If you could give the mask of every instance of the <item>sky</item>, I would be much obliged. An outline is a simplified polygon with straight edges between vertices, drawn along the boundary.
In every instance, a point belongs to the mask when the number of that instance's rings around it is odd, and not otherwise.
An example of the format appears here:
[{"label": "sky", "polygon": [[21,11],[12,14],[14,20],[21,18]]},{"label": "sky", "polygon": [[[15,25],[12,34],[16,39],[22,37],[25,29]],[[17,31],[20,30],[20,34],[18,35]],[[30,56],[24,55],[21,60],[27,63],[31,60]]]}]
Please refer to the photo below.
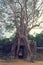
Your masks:
[{"label": "sky", "polygon": [[[30,34],[34,36],[38,33],[42,33],[41,32],[43,29],[43,23],[39,25],[41,26],[36,28],[35,28],[30,31]],[[13,33],[6,32],[8,31],[4,32],[5,36],[4,34],[3,36],[8,38],[12,36],[15,30],[16,32],[16,30],[15,28],[12,32]],[[41,21],[43,21],[43,13],[42,15],[39,19],[38,22]],[[40,1],[37,5],[38,5],[38,7],[41,2],[41,0]],[[42,4],[42,8],[43,10],[43,6]],[[7,18],[7,13],[6,16]]]},{"label": "sky", "polygon": [[[43,31],[43,22],[42,24],[41,22],[40,27],[35,28],[30,31],[30,34],[34,36],[38,33],[38,34],[42,32],[40,31]],[[43,21],[43,13],[40,18],[39,17],[38,22],[41,21]],[[38,7],[42,0],[39,0],[39,4],[38,2],[37,6]],[[42,6],[42,11],[43,9],[43,4]],[[8,32],[6,35],[7,37]],[[13,30],[13,32],[14,32],[14,31]],[[10,35],[9,36],[10,38]]]},{"label": "sky", "polygon": [[[31,30],[30,33],[31,35],[35,36],[36,34],[40,34],[41,32],[42,30],[43,32],[43,22],[42,22],[39,27],[37,27]],[[42,15],[39,19],[38,21],[43,21],[43,13]]]}]

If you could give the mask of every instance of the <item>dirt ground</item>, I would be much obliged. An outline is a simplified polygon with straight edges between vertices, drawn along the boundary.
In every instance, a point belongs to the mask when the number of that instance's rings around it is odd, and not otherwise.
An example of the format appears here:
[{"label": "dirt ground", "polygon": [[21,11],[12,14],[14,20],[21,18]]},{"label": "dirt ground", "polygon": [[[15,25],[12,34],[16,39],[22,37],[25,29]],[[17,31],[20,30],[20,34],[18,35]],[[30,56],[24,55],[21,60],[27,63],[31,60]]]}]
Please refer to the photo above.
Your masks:
[{"label": "dirt ground", "polygon": [[7,61],[8,62],[0,60],[0,65],[43,65],[43,61],[36,61],[33,63],[22,60],[12,61],[11,62]]},{"label": "dirt ground", "polygon": [[0,65],[43,65],[43,54],[38,54],[37,56],[37,60],[33,63],[22,59],[14,60],[9,61],[8,59],[8,61],[2,60],[0,58]]}]

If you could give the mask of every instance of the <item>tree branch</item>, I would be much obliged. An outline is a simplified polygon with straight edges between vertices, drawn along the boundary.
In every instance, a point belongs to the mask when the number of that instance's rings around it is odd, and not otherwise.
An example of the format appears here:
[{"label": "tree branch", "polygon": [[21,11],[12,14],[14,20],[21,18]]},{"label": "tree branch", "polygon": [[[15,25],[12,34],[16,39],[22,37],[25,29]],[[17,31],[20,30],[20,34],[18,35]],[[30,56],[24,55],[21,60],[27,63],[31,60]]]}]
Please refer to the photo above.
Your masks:
[{"label": "tree branch", "polygon": [[30,28],[30,30],[41,25],[39,24],[41,23],[34,25]]},{"label": "tree branch", "polygon": [[27,29],[27,36],[31,30],[32,29],[36,27],[39,27],[40,26],[40,22],[39,24],[34,25],[30,28]]}]

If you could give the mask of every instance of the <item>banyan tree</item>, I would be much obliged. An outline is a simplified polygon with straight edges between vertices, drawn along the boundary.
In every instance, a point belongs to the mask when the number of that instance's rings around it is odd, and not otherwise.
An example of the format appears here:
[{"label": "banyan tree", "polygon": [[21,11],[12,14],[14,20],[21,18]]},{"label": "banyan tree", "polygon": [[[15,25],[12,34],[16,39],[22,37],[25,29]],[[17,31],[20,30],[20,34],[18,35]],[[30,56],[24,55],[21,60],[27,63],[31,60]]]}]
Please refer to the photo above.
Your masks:
[{"label": "banyan tree", "polygon": [[[39,1],[37,0],[4,0],[6,4],[8,4],[10,7],[13,13],[14,21],[14,25],[12,26],[15,26],[16,30],[17,40],[18,38],[17,45],[18,45],[17,52],[17,56],[18,54],[21,43],[22,44],[25,46],[25,52],[27,53],[27,57],[29,53],[30,57],[32,56],[32,52],[31,51],[29,43],[30,45],[30,43],[28,39],[28,35],[31,30],[32,29],[38,26],[40,26],[40,23],[42,22],[38,22],[38,19],[41,17],[42,13],[42,1],[41,4],[38,5]],[[14,49],[15,45],[14,44],[12,48]],[[41,11],[41,12],[40,13],[40,11]]]}]

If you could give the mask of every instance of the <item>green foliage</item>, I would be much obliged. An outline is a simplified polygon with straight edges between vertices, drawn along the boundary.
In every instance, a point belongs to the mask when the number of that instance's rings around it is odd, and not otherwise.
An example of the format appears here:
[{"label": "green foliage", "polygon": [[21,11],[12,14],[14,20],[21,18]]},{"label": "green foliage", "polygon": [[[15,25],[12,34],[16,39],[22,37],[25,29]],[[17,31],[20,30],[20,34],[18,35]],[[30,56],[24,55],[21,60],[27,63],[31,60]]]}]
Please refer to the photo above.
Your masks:
[{"label": "green foliage", "polygon": [[36,35],[35,39],[38,41],[38,40],[43,39],[43,32],[41,32],[41,33]]},{"label": "green foliage", "polygon": [[14,34],[9,38],[7,38],[0,40],[0,45],[2,45],[2,46],[8,42],[13,40],[14,37],[15,39],[16,33],[15,31]]},{"label": "green foliage", "polygon": [[37,46],[41,47],[39,46],[43,47],[43,30],[40,34],[36,34],[36,37],[35,37],[32,35],[28,35],[28,39],[33,40],[35,40],[37,44]]},{"label": "green foliage", "polygon": [[6,44],[9,40],[9,38],[5,38],[7,39],[0,40],[0,45],[2,45]]},{"label": "green foliage", "polygon": [[41,33],[36,35],[35,39],[37,43],[38,46],[43,46],[43,32],[41,32]]},{"label": "green foliage", "polygon": [[33,40],[34,39],[35,41],[35,37],[32,35],[28,35],[28,39]]},{"label": "green foliage", "polygon": [[0,19],[3,19],[2,12],[0,12]]}]

